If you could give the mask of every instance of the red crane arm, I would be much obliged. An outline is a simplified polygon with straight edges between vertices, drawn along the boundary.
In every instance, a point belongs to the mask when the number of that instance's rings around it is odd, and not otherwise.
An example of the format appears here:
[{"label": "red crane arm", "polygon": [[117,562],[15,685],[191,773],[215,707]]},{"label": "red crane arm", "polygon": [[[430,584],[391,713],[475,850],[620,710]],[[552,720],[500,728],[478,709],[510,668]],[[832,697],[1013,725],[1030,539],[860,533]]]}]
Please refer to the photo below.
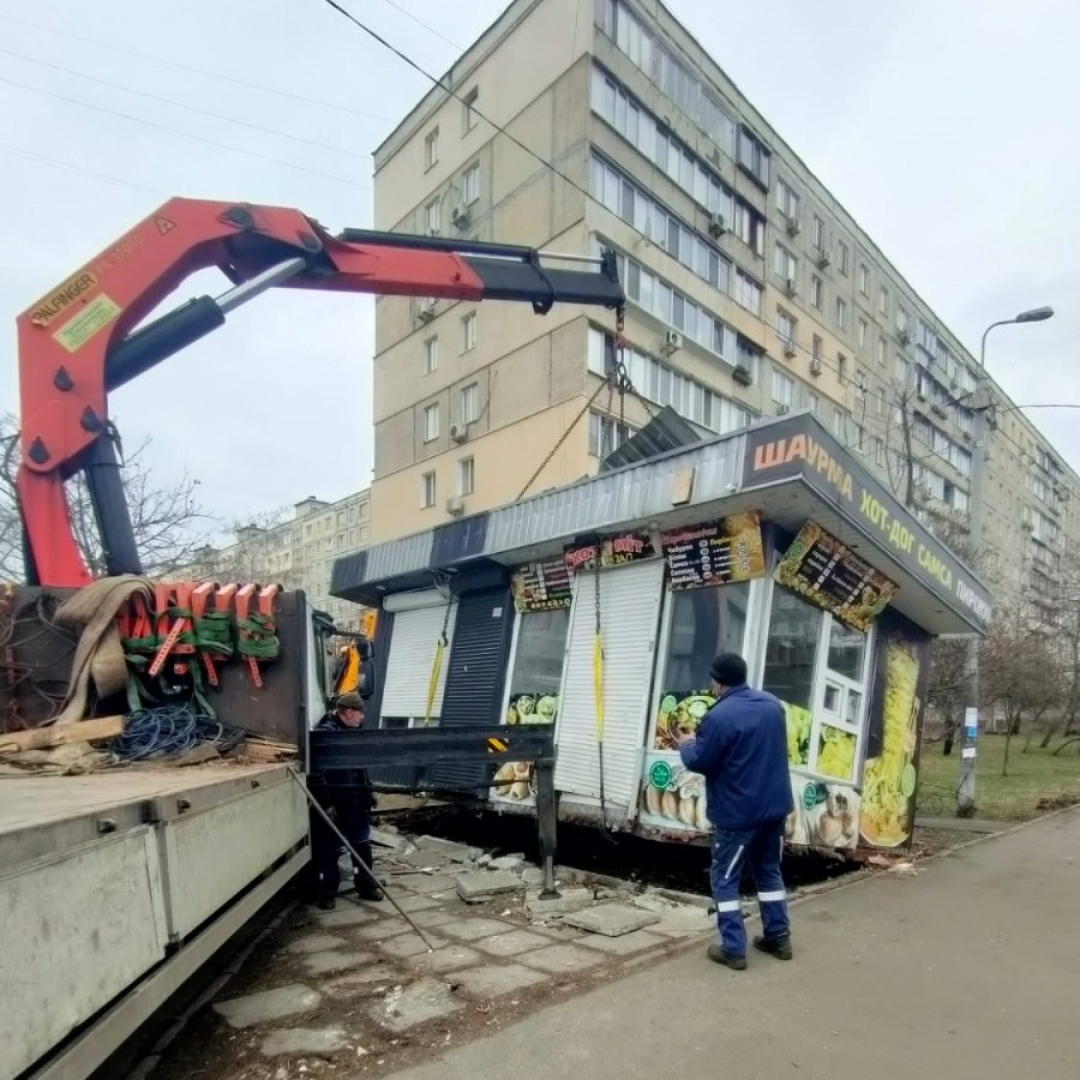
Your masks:
[{"label": "red crane arm", "polygon": [[[624,300],[612,253],[605,253],[598,268],[582,270],[544,268],[535,249],[350,229],[336,237],[295,209],[175,198],[169,201],[17,318],[23,458],[17,478],[30,580],[53,586],[78,586],[90,579],[72,530],[63,484],[79,468],[85,468],[110,574],[140,570],[108,428],[107,393],[224,323],[226,312],[273,286],[338,291],[470,300],[501,299],[531,302],[542,315],[557,301],[621,308]],[[236,286],[220,298],[199,297],[140,329],[134,329],[191,274],[216,265]]]}]

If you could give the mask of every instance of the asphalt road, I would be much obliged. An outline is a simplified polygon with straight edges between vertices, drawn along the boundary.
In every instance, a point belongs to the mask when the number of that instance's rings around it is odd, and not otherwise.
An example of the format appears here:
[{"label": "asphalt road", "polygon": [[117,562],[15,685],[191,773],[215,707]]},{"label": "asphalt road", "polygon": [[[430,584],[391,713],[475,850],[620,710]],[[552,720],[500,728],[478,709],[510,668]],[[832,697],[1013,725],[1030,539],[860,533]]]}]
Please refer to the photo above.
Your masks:
[{"label": "asphalt road", "polygon": [[884,874],[805,902],[792,909],[797,957],[791,964],[752,955],[749,971],[734,974],[709,963],[701,954],[683,955],[532,1015],[491,1037],[464,1045],[421,1066],[393,1074],[396,1080],[503,1080],[510,1076],[546,1076],[606,1080],[638,1076],[778,1080],[783,1077],[837,1080],[906,1080],[916,1074],[1003,1080],[1073,1080],[1080,1075],[1080,811],[1070,811],[925,863],[915,878]]}]

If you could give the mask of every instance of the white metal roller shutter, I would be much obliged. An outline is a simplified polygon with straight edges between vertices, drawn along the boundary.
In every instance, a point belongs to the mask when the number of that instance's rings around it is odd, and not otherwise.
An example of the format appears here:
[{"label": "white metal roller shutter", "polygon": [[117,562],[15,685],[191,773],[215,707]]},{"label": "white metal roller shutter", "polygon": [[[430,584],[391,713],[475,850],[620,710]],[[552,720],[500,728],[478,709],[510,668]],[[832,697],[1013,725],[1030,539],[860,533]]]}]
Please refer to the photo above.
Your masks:
[{"label": "white metal roller shutter", "polygon": [[[605,807],[626,812],[637,801],[663,583],[663,560],[654,560],[601,571],[600,583],[602,628],[605,651],[604,682],[605,717],[604,734]],[[561,694],[557,733],[556,787],[570,800],[598,801],[600,797],[593,660],[595,623],[594,576],[587,572],[575,579],[575,594]]]},{"label": "white metal roller shutter", "polygon": [[[395,612],[388,654],[381,710],[382,717],[399,718],[407,717],[422,722],[427,709],[427,701],[438,642],[446,612],[445,600],[440,600],[437,606],[416,607]],[[455,599],[447,629],[448,644],[444,652],[432,713],[433,722],[439,717],[444,693],[458,605]]]}]

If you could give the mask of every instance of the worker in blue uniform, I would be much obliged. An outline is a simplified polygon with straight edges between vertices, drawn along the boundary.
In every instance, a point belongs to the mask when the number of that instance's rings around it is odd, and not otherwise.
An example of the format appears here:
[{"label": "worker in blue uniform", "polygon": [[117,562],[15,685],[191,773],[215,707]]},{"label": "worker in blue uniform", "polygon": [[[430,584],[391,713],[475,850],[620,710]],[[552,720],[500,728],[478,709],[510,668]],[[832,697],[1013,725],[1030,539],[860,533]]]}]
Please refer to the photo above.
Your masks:
[{"label": "worker in blue uniform", "polygon": [[711,668],[713,693],[717,700],[694,733],[683,736],[678,751],[686,768],[705,777],[707,814],[714,827],[711,874],[712,892],[716,904],[720,941],[709,946],[708,958],[735,970],[746,969],[746,934],[741,910],[739,889],[743,868],[748,868],[756,886],[764,933],[753,941],[755,948],[787,961],[793,957],[785,887],[781,871],[786,818],[794,807],[788,766],[785,712],[777,697],[747,686],[747,665],[742,657],[731,652],[716,657]]}]

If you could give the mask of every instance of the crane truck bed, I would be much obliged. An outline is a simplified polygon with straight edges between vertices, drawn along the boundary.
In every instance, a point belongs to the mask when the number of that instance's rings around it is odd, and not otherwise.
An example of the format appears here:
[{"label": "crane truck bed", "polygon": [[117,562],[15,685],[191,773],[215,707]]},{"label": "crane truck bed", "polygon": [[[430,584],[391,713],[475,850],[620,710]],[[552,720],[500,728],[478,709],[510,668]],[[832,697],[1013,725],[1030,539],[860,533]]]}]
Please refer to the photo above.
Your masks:
[{"label": "crane truck bed", "polygon": [[81,1080],[110,1054],[308,861],[308,819],[303,793],[284,765],[213,764],[184,768],[134,769],[75,776],[0,778],[0,953],[4,958],[8,994],[0,1016],[0,1079],[9,1080],[31,1069],[34,1080]]}]

